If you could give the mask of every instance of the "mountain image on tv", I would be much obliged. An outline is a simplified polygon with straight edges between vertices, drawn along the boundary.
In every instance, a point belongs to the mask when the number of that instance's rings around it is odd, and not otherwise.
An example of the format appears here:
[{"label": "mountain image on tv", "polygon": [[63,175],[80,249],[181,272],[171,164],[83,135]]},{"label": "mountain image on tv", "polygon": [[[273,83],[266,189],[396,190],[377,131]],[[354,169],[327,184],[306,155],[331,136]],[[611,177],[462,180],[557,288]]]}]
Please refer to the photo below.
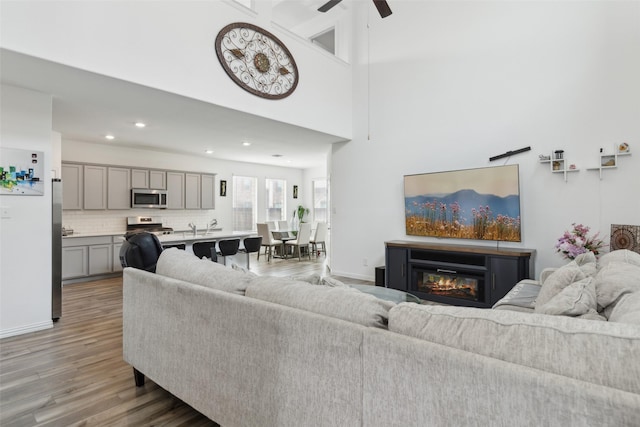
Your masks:
[{"label": "mountain image on tv", "polygon": [[[518,185],[518,170],[516,165],[507,169],[500,167],[405,176],[405,209],[406,229],[407,235],[502,241],[521,241],[520,204]],[[447,192],[450,188],[456,190]]]}]

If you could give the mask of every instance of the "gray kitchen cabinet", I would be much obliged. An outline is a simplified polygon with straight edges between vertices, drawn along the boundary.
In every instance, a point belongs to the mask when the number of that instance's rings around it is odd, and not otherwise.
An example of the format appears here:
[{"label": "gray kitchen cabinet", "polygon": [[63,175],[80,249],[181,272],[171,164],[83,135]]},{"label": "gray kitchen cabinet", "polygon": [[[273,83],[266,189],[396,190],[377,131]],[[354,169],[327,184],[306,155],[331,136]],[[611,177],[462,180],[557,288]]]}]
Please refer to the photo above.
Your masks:
[{"label": "gray kitchen cabinet", "polygon": [[66,279],[80,277],[84,277],[88,275],[88,246],[78,246],[74,247],[62,247],[62,280]]},{"label": "gray kitchen cabinet", "polygon": [[215,209],[215,175],[201,174],[201,209]]},{"label": "gray kitchen cabinet", "polygon": [[119,236],[113,236],[113,258],[112,270],[114,273],[119,272],[123,270],[120,260],[119,255],[123,242],[123,237]]},{"label": "gray kitchen cabinet", "polygon": [[201,175],[192,173],[185,173],[185,209],[200,209],[201,203],[201,184],[200,186]]},{"label": "gray kitchen cabinet", "polygon": [[149,188],[154,189],[163,189],[163,190],[167,189],[167,172],[158,170],[149,170]]},{"label": "gray kitchen cabinet", "polygon": [[[94,236],[92,237],[75,237],[63,238],[62,243],[62,279],[64,280],[81,278],[90,276],[108,274],[121,271],[118,254],[123,241],[121,236]],[[116,269],[115,259],[119,260]]]},{"label": "gray kitchen cabinet", "polygon": [[185,198],[184,194],[185,184],[185,174],[181,172],[166,172],[167,190],[167,209],[185,209]]},{"label": "gray kitchen cabinet", "polygon": [[145,188],[145,189],[149,188],[149,171],[140,169],[131,169],[131,188]]},{"label": "gray kitchen cabinet", "polygon": [[84,165],[84,187],[83,191],[84,209],[90,209],[94,210],[99,209],[107,209],[107,168],[103,166],[91,165]]},{"label": "gray kitchen cabinet", "polygon": [[131,181],[131,170],[127,168],[109,167],[108,170],[108,190],[107,205],[108,209],[121,209],[119,210],[129,209],[131,205],[130,197]]},{"label": "gray kitchen cabinet", "polygon": [[74,209],[79,210],[83,208],[83,165],[75,164],[62,164],[62,168],[61,172],[63,184],[63,209],[68,210],[72,210]]},{"label": "gray kitchen cabinet", "polygon": [[109,244],[97,245],[92,245],[88,247],[89,253],[89,275],[107,274],[112,272],[113,258],[113,248],[110,241]]}]

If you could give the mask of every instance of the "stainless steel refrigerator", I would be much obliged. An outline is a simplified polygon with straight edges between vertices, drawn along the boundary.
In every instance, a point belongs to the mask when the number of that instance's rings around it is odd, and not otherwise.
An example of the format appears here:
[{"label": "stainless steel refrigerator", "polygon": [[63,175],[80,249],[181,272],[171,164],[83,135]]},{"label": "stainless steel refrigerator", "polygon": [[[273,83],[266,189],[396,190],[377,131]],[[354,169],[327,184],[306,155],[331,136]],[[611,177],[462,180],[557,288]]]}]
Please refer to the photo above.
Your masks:
[{"label": "stainless steel refrigerator", "polygon": [[56,321],[62,316],[62,179],[53,178],[52,181],[52,274],[52,321]]}]

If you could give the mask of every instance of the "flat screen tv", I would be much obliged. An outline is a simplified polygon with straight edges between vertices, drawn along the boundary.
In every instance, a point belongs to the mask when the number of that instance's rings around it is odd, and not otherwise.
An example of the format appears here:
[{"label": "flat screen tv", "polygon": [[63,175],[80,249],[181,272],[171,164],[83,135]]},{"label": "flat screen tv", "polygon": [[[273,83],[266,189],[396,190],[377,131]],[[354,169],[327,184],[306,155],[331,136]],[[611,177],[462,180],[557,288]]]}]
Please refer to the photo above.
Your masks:
[{"label": "flat screen tv", "polygon": [[518,165],[502,166],[409,175],[404,176],[405,223],[407,235],[436,237],[521,242],[519,178]]}]

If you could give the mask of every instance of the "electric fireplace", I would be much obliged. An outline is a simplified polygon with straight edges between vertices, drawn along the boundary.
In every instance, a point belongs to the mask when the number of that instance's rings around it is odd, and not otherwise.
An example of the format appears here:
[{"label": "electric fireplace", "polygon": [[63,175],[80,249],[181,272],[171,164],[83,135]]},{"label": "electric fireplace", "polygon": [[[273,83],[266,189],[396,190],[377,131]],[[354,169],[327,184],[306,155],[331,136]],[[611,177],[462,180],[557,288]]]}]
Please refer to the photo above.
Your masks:
[{"label": "electric fireplace", "polygon": [[462,272],[445,269],[424,269],[418,268],[414,270],[415,281],[414,286],[416,291],[434,296],[462,299],[471,301],[484,302],[484,276],[476,274],[472,272]]}]

